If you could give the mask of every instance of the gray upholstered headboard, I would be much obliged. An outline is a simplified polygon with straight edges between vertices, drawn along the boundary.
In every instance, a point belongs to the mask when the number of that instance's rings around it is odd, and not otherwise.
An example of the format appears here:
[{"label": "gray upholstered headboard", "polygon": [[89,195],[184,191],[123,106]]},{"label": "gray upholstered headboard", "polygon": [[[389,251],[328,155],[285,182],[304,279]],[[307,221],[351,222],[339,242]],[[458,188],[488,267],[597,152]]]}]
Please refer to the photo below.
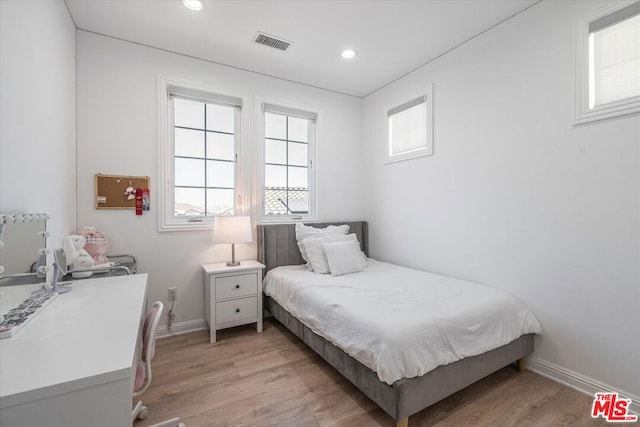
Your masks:
[{"label": "gray upholstered headboard", "polygon": [[[262,263],[267,267],[265,272],[279,266],[290,265],[299,265],[305,263],[300,254],[295,235],[295,224],[257,224],[258,261]],[[310,223],[305,225],[321,228],[331,225],[336,225],[347,224],[351,227],[349,233],[355,233],[364,253],[368,255],[368,229],[367,222],[363,221],[355,222]]]}]

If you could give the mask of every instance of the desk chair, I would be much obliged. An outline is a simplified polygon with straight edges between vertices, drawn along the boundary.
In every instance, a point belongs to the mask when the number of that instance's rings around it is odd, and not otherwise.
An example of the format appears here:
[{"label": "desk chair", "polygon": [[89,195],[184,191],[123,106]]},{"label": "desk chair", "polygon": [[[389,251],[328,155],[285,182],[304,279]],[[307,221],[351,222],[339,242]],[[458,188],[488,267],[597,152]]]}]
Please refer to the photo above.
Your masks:
[{"label": "desk chair", "polygon": [[[163,303],[157,300],[148,311],[144,321],[143,332],[142,360],[138,361],[134,386],[133,397],[137,397],[147,390],[151,382],[152,378],[151,361],[155,354],[155,341],[158,324],[163,312]],[[148,415],[148,408],[142,404],[142,401],[138,401],[132,412],[132,422],[136,419],[145,419]],[[179,418],[176,418],[157,424],[151,427],[184,427],[184,423],[180,423]]]}]

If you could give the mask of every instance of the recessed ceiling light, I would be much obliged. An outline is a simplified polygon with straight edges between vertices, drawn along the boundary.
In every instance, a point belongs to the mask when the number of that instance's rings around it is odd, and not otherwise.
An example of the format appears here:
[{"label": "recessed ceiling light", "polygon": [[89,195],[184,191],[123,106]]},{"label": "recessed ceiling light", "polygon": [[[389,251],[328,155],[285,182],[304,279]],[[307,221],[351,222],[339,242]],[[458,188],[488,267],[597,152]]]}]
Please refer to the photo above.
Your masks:
[{"label": "recessed ceiling light", "polygon": [[356,56],[356,52],[354,50],[350,49],[346,49],[341,52],[341,57],[344,59],[352,59]]},{"label": "recessed ceiling light", "polygon": [[203,6],[203,2],[199,0],[183,0],[182,2],[184,6],[191,10],[198,11],[202,10]]}]

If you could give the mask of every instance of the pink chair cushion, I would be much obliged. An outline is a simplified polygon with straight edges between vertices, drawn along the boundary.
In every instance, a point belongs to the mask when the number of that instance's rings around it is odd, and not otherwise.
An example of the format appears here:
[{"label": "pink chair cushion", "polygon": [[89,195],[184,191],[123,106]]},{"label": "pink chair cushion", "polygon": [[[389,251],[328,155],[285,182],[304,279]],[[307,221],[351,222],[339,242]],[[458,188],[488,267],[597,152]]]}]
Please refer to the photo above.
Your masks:
[{"label": "pink chair cushion", "polygon": [[148,357],[148,363],[152,360],[155,354],[155,341],[154,318],[162,314],[158,312],[162,309],[161,304],[154,304],[150,310],[146,314],[143,327],[142,342],[142,351],[141,360],[137,362],[136,371],[136,375],[134,383],[134,393],[144,388],[145,386],[146,379],[150,377],[150,372],[147,372],[147,366],[146,362]]},{"label": "pink chair cushion", "polygon": [[149,353],[150,360],[154,358],[155,352],[155,339],[151,339],[155,331],[152,330],[153,320],[159,308],[158,306],[153,306],[148,312],[145,319],[143,333],[143,348],[142,359],[146,361],[147,350]]},{"label": "pink chair cushion", "polygon": [[145,362],[141,361],[138,361],[136,371],[136,375],[134,385],[134,392],[138,391],[139,390],[143,387],[147,374],[146,376]]}]

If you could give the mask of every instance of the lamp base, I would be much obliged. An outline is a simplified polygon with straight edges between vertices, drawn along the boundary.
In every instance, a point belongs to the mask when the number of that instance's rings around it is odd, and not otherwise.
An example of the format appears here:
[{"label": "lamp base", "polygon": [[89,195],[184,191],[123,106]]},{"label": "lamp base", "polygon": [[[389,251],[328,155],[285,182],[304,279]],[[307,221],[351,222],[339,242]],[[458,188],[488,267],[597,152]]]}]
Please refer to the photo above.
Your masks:
[{"label": "lamp base", "polygon": [[241,265],[239,261],[236,261],[235,254],[235,244],[232,243],[232,260],[227,262],[226,265],[232,267]]}]

